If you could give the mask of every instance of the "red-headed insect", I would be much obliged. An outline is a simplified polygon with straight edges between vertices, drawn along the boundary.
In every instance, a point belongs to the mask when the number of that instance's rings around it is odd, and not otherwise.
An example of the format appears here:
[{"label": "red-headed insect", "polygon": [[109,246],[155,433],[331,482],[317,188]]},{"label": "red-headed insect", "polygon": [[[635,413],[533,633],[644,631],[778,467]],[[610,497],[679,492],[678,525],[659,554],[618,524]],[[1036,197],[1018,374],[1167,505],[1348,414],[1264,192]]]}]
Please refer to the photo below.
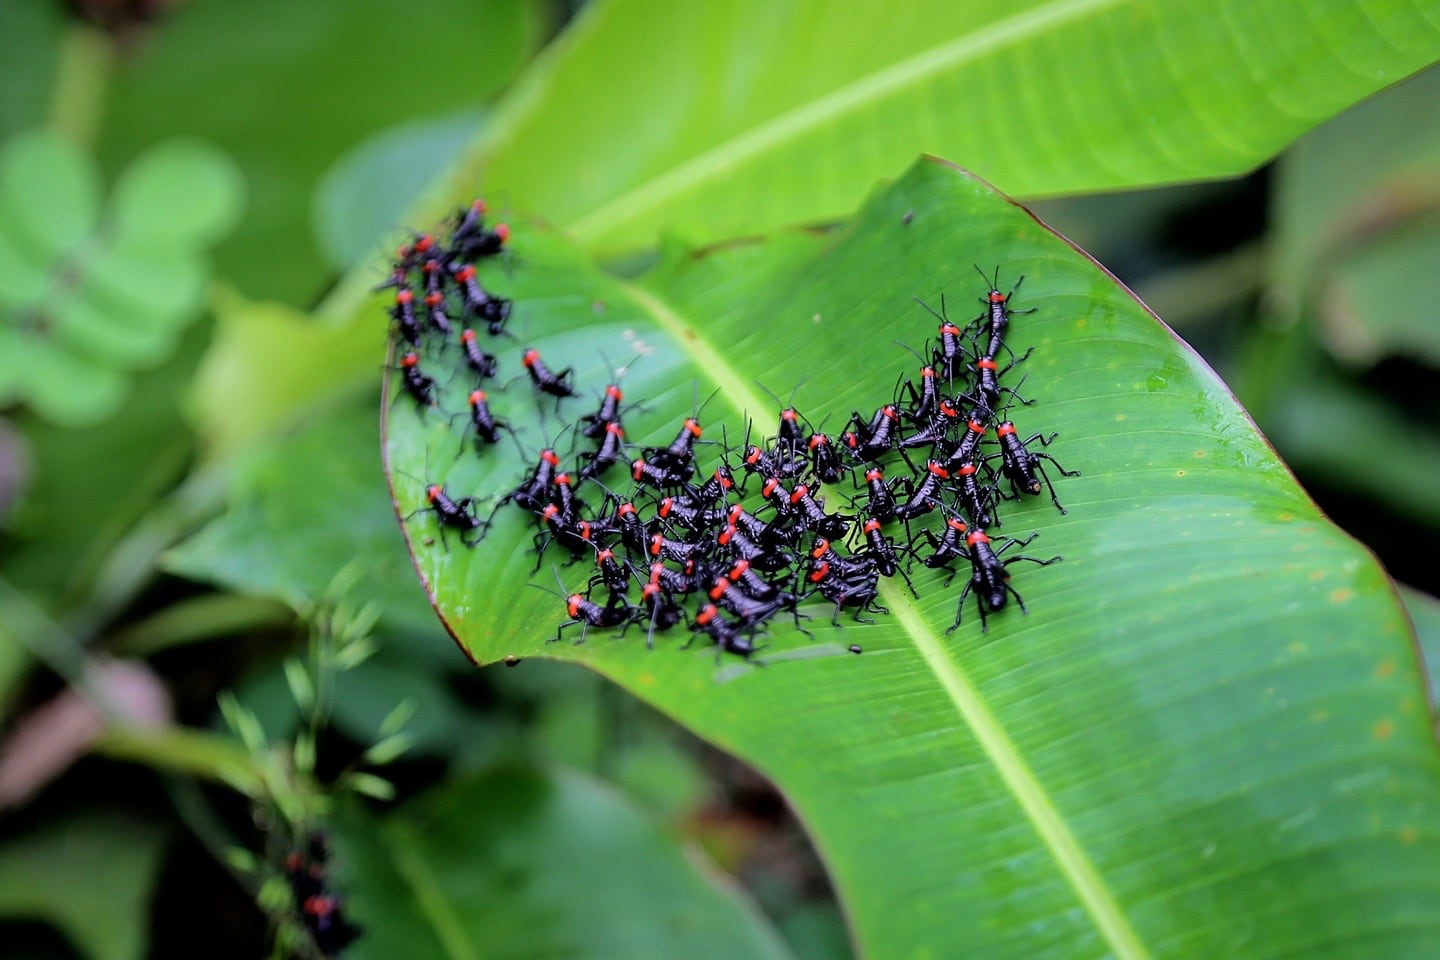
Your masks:
[{"label": "red-headed insect", "polygon": [[951,632],[960,626],[966,597],[973,589],[982,623],[982,632],[988,630],[986,622],[987,609],[992,612],[1002,609],[1007,603],[1007,594],[1014,596],[1023,612],[1027,612],[1022,597],[1009,583],[1008,564],[1026,560],[1045,567],[1064,558],[1059,556],[1044,560],[1024,555],[1017,555],[1004,560],[999,559],[999,554],[1017,544],[1022,547],[1029,544],[1036,537],[1035,533],[1022,541],[1007,538],[998,548],[993,546],[991,540],[983,529],[976,529],[966,535],[966,544],[973,574],[960,593],[955,622],[946,632]]}]

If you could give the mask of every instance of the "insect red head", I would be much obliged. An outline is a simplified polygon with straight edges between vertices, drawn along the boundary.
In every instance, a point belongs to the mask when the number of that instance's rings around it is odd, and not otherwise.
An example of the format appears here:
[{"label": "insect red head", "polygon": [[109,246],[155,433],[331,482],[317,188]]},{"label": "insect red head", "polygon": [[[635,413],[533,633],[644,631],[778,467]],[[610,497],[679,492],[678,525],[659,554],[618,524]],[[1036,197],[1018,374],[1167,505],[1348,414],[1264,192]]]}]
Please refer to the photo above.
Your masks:
[{"label": "insect red head", "polygon": [[1006,302],[1007,296],[1001,293],[997,290],[992,290],[989,295],[989,299],[991,303],[998,303],[1002,304]]},{"label": "insect red head", "polygon": [[396,292],[396,299],[397,303],[404,305],[412,302],[414,296],[413,292],[407,289],[402,289]]},{"label": "insect red head", "polygon": [[977,529],[969,534],[966,538],[967,545],[973,546],[978,543],[988,544],[991,542],[984,530]]},{"label": "insect red head", "polygon": [[425,261],[422,267],[422,271],[427,274],[433,274],[439,271],[441,265],[439,260],[433,258]]},{"label": "insect red head", "polygon": [[530,369],[540,357],[538,350],[531,348],[525,351],[522,355],[522,365]]},{"label": "insect red head", "polygon": [[830,564],[827,562],[820,562],[809,576],[810,581],[814,583],[818,583],[825,579],[828,575],[830,570]]},{"label": "insect red head", "polygon": [[823,538],[817,540],[811,552],[811,556],[816,559],[820,558],[830,551],[830,540]]},{"label": "insect red head", "polygon": [[866,472],[865,477],[866,483],[875,482],[883,480],[883,471],[879,468],[874,468]]},{"label": "insect red head", "polygon": [[487,396],[485,392],[477,389],[471,392],[469,396],[469,402],[472,407],[478,406],[487,402]]},{"label": "insect red head", "polygon": [[1016,429],[1012,421],[1006,421],[999,424],[996,429],[997,436],[1007,436],[1015,433]]},{"label": "insect red head", "polygon": [[728,516],[728,522],[733,525],[738,522],[739,517],[745,514],[743,505],[737,504],[731,507]]},{"label": "insect red head", "polygon": [[456,272],[455,279],[461,283],[467,283],[474,278],[476,271],[473,265],[466,265]]},{"label": "insect red head", "polygon": [[628,516],[636,513],[636,509],[633,504],[634,503],[626,502],[620,504],[616,512],[621,516]]},{"label": "insect red head", "polygon": [[844,443],[853,450],[859,447],[859,439],[857,434],[853,431],[848,431],[842,434],[841,438]]},{"label": "insect red head", "polygon": [[760,449],[754,445],[746,449],[744,461],[747,465],[753,465],[757,464],[761,457],[762,453]]},{"label": "insect red head", "polygon": [[502,244],[509,241],[511,233],[510,227],[506,223],[501,223],[494,228],[494,232],[499,238]]},{"label": "insect red head", "polygon": [[675,501],[673,497],[667,497],[661,499],[659,513],[660,517],[667,518],[672,510]]},{"label": "insect red head", "polygon": [[793,423],[796,421],[799,412],[793,408],[787,408],[781,411],[780,416],[783,421]]},{"label": "insect red head", "polygon": [[560,511],[558,505],[552,503],[546,505],[542,512],[541,516],[542,522],[552,520],[557,517]]},{"label": "insect red head", "polygon": [[929,473],[943,479],[949,479],[950,475],[948,470],[943,467],[938,461],[931,460],[927,464],[927,469]]},{"label": "insect red head", "polygon": [[728,490],[733,487],[733,480],[727,468],[722,466],[716,469],[713,476],[723,489]]},{"label": "insect red head", "polygon": [[659,595],[660,590],[660,586],[653,581],[642,586],[642,599],[646,600],[650,600]]},{"label": "insect red head", "polygon": [[577,618],[580,605],[584,598],[579,594],[571,594],[567,601],[567,609],[568,615],[572,618]]},{"label": "insect red head", "polygon": [[968,427],[971,432],[983,435],[986,431],[986,427],[984,423],[975,419],[971,419],[968,423]]},{"label": "insect red head", "polygon": [[623,394],[618,386],[613,384],[606,387],[606,395],[617,402],[623,400]]},{"label": "insect red head", "polygon": [[960,467],[958,472],[961,476],[968,477],[977,473],[978,467],[972,463],[966,463]]},{"label": "insect red head", "polygon": [[946,323],[940,326],[940,332],[942,335],[955,336],[959,336],[961,332],[960,328],[952,324]]},{"label": "insect red head", "polygon": [[433,248],[435,242],[433,236],[426,234],[418,238],[414,245],[415,252],[424,253]]},{"label": "insect red head", "polygon": [[596,552],[596,565],[603,565],[604,563],[613,561],[614,557],[613,552],[607,548]]},{"label": "insect red head", "polygon": [[693,418],[687,418],[684,422],[683,429],[694,437],[699,438],[702,434],[702,429],[698,421]]},{"label": "insect red head", "polygon": [[919,371],[922,378],[929,379],[933,379],[936,375],[933,367],[929,366],[922,366]]},{"label": "insect red head", "polygon": [[893,420],[898,420],[898,411],[895,406],[886,404],[881,410],[881,413],[887,418]]},{"label": "insect red head", "polygon": [[650,551],[653,556],[660,556],[663,545],[663,534],[653,534],[650,540]]},{"label": "insect red head", "polygon": [[662,574],[665,569],[664,563],[657,561],[650,564],[650,582],[654,583],[658,583]]},{"label": "insect red head", "polygon": [[708,591],[708,596],[713,600],[718,600],[728,589],[732,585],[729,580],[722,576],[716,579],[716,581],[712,588]]},{"label": "insect red head", "polygon": [[540,459],[554,467],[558,467],[559,463],[559,457],[552,448],[546,448],[541,450]]},{"label": "insect red head", "polygon": [[731,581],[737,581],[749,571],[750,567],[750,563],[748,559],[742,558],[736,562],[727,575]]},{"label": "insect red head", "polygon": [[476,216],[483,216],[486,212],[487,208],[485,202],[481,199],[478,198],[472,201],[471,210]]},{"label": "insect red head", "polygon": [[939,405],[939,410],[941,414],[948,418],[957,418],[960,412],[947,401],[942,401]]},{"label": "insect red head", "polygon": [[468,345],[474,342],[476,335],[473,329],[466,329],[462,330],[461,339],[464,344]]},{"label": "insect red head", "polygon": [[624,434],[623,429],[619,423],[614,422],[606,423],[606,429],[607,433],[623,438]]},{"label": "insect red head", "polygon": [[728,546],[737,532],[737,527],[733,524],[729,524],[717,537],[717,542],[722,546]]},{"label": "insect red head", "polygon": [[880,522],[872,518],[865,523],[862,528],[862,532],[867,535],[880,530],[881,526]]},{"label": "insect red head", "polygon": [[948,527],[957,531],[963,534],[967,529],[967,525],[961,520],[954,518],[950,518],[946,520]]},{"label": "insect red head", "polygon": [[991,357],[983,357],[974,363],[977,369],[993,370],[997,370],[998,366],[995,360]]},{"label": "insect red head", "polygon": [[695,619],[695,623],[700,626],[707,626],[717,615],[718,611],[714,604],[705,604],[698,613]]},{"label": "insect red head", "polygon": [[433,504],[442,494],[442,487],[439,485],[431,485],[426,488],[426,493],[427,501]]},{"label": "insect red head", "polygon": [[443,303],[444,297],[442,293],[437,292],[435,293],[427,294],[424,300],[426,305],[433,308],[439,306]]},{"label": "insect red head", "polygon": [[798,504],[808,493],[808,487],[802,483],[792,492],[789,499],[792,504]]},{"label": "insect red head", "polygon": [[761,491],[763,496],[768,498],[780,487],[778,479],[773,477],[767,480]]},{"label": "insect red head", "polygon": [[813,450],[821,446],[829,445],[829,438],[823,434],[812,434],[808,442],[809,449]]},{"label": "insect red head", "polygon": [[411,352],[404,355],[401,359],[401,366],[407,368],[416,367],[419,362],[418,354]]},{"label": "insect red head", "polygon": [[554,479],[555,484],[559,486],[569,486],[571,483],[571,479],[568,473],[561,472]]},{"label": "insect red head", "polygon": [[644,474],[644,469],[646,465],[644,459],[638,459],[632,462],[632,476],[637,482],[641,480]]}]

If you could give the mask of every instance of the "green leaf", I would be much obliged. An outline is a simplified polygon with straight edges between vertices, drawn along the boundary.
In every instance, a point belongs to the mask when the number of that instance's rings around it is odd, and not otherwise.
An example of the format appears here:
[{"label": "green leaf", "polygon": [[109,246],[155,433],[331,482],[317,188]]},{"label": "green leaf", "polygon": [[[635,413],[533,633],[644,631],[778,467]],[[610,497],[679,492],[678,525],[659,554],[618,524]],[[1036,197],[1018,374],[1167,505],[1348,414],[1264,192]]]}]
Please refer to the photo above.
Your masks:
[{"label": "green leaf", "polygon": [[644,0],[590,4],[503,111],[493,143],[478,151],[479,177],[505,187],[510,202],[570,228],[584,242],[604,251],[650,244],[663,227],[697,240],[714,240],[845,214],[856,196],[922,151],[953,157],[1013,194],[1044,195],[1123,188],[1238,174],[1262,164],[1308,128],[1440,58],[1440,25],[1422,0],[1328,1],[1295,16],[1246,0],[1037,0],[1002,4],[973,0],[897,5],[753,0],[711,5]]},{"label": "green leaf", "polygon": [[357,562],[363,564],[363,575],[351,595],[362,601],[379,601],[390,624],[427,635],[435,633],[433,612],[413,588],[413,575],[393,523],[393,512],[378,482],[382,473],[374,455],[375,413],[369,406],[349,404],[237,466],[230,491],[231,507],[189,539],[166,553],[161,562],[168,571],[243,593],[282,599],[296,607],[322,599],[340,570]]},{"label": "green leaf", "polygon": [[118,242],[150,249],[168,250],[210,246],[230,232],[238,222],[245,203],[245,179],[237,164],[227,153],[204,141],[179,139],[158,144],[142,154],[126,169],[115,186],[111,209],[112,228]]},{"label": "green leaf", "polygon": [[163,852],[163,837],[152,825],[114,812],[75,818],[25,833],[0,847],[0,916],[38,918],[57,925],[88,960],[137,960],[146,954],[146,904]]},{"label": "green leaf", "polygon": [[374,257],[381,239],[392,235],[412,205],[453,161],[481,125],[482,114],[469,110],[458,115],[409,123],[375,135],[336,162],[317,185],[312,216],[319,245],[331,266],[342,269]]},{"label": "green leaf", "polygon": [[24,247],[29,248],[40,262],[48,263],[70,253],[95,230],[98,220],[101,185],[93,158],[58,135],[44,131],[34,131],[14,137],[0,146],[0,230]]},{"label": "green leaf", "polygon": [[337,158],[377,131],[417,119],[476,108],[509,83],[538,46],[550,14],[544,4],[467,0],[356,0],[340,5],[253,0],[240,6],[207,3],[185,4],[147,31],[145,43],[127,56],[110,84],[98,151],[108,170],[119,170],[164,136],[199,137],[218,146],[237,162],[251,188],[252,200],[243,223],[216,251],[218,272],[250,296],[308,304],[323,286],[326,265],[311,228],[312,197],[324,173]]},{"label": "green leaf", "polygon": [[1440,599],[1412,588],[1401,586],[1398,590],[1415,627],[1426,668],[1432,700],[1440,699]]},{"label": "green leaf", "polygon": [[[1421,955],[1440,946],[1440,833],[1425,812],[1440,802],[1440,772],[1420,668],[1392,587],[1370,553],[1324,519],[1210,369],[1092,261],[980,181],[939,161],[923,160],[835,235],[792,234],[700,252],[673,250],[656,271],[633,285],[603,275],[548,235],[517,228],[512,270],[493,267],[484,280],[517,301],[514,323],[555,369],[573,366],[583,397],[607,382],[606,364],[627,361],[626,397],[645,402],[626,421],[635,444],[667,441],[695,398],[720,390],[705,412],[708,439],[723,425],[733,445],[748,416],[767,431],[776,410],[755,380],[832,426],[884,402],[915,359],[892,340],[920,347],[937,329],[915,296],[968,321],[984,291],[971,265],[999,271],[1003,287],[1025,276],[1008,342],[1025,360],[1023,392],[1037,404],[1012,409],[1021,431],[1058,431],[1049,452],[1082,477],[1050,475],[1070,513],[1062,516],[1043,496],[1001,506],[1005,536],[1038,535],[1028,553],[1066,558],[1044,569],[1017,564],[1012,582],[1030,608],[995,611],[983,632],[973,604],[953,633],[960,582],[946,590],[939,572],[913,568],[921,600],[887,582],[880,599],[891,612],[873,624],[826,628],[829,607],[807,604],[814,644],[783,621],[771,628],[760,666],[718,660],[680,628],[647,651],[642,637],[592,630],[584,645],[551,642],[565,603],[526,585],[551,586],[557,548],[531,578],[533,520],[508,507],[479,547],[442,546],[429,513],[405,521],[418,569],[454,636],[475,660],[546,656],[583,662],[770,776],[798,809],[831,871],[862,955],[1331,957]],[[458,427],[400,397],[388,410],[386,445],[399,516],[424,506],[424,482],[484,501],[510,488],[526,467],[508,443],[454,460]],[[513,388],[494,404],[533,451],[591,403],[582,398],[537,424],[532,400]],[[462,409],[465,375],[441,389],[442,411]],[[561,572],[568,591],[591,575],[589,562]],[[519,371],[515,347],[502,353],[502,379]],[[424,358],[442,381],[454,354]]]},{"label": "green leaf", "polygon": [[356,960],[402,956],[493,958],[563,957],[570,958],[784,958],[789,954],[752,905],[717,881],[696,851],[684,847],[609,788],[574,773],[503,767],[453,782],[378,822],[355,814],[335,824],[337,886],[346,893],[349,913],[364,926],[364,935],[346,954]]}]

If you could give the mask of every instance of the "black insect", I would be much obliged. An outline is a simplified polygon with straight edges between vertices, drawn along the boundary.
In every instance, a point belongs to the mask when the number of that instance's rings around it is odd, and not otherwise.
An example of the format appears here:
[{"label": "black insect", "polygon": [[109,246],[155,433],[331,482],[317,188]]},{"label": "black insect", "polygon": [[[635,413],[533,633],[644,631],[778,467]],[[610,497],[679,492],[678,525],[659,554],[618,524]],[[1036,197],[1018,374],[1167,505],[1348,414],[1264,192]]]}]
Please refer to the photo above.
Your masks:
[{"label": "black insect", "polygon": [[[476,511],[476,498],[468,496],[456,500],[449,496],[441,484],[432,484],[426,487],[426,499],[429,506],[420,508],[407,515],[406,520],[418,513],[425,512],[434,513],[441,533],[442,545],[445,545],[445,532],[447,528],[459,530],[462,543],[473,548],[488,532],[489,522],[480,520]],[[476,534],[475,539],[469,539],[471,534]]]},{"label": "black insect", "polygon": [[624,433],[619,421],[606,423],[603,438],[598,448],[594,451],[587,451],[579,454],[579,459],[587,461],[578,474],[583,478],[590,478],[599,476],[616,464],[621,462],[626,457]]},{"label": "black insect", "polygon": [[572,560],[577,560],[595,547],[600,537],[609,531],[604,528],[574,515],[566,516],[561,506],[556,503],[548,503],[540,512],[540,520],[545,529],[535,534],[533,545],[537,558],[534,570],[538,571],[545,550],[551,541],[558,543],[571,554]]},{"label": "black insect", "polygon": [[582,594],[574,593],[566,597],[566,608],[569,619],[558,626],[555,641],[559,641],[565,628],[578,624],[582,626],[581,636],[576,645],[583,644],[591,627],[601,628],[622,627],[622,636],[626,627],[635,620],[633,609],[623,601],[623,595],[612,594],[609,602],[603,606],[590,600]]},{"label": "black insect", "polygon": [[808,485],[800,484],[789,495],[790,504],[799,511],[800,521],[805,529],[831,539],[838,539],[846,535],[854,518],[837,514],[827,514],[822,505],[811,495]]},{"label": "black insect", "polygon": [[783,547],[765,545],[733,523],[727,525],[716,537],[716,543],[732,556],[745,560],[758,570],[772,573],[787,569],[794,563],[794,556]]},{"label": "black insect", "polygon": [[414,293],[407,287],[403,287],[397,291],[394,304],[391,310],[391,315],[402,338],[412,345],[419,345],[423,329],[414,311]]},{"label": "black insect", "polygon": [[702,544],[687,542],[668,538],[658,532],[649,537],[647,550],[652,561],[671,560],[684,563],[692,560],[704,549]]},{"label": "black insect", "polygon": [[950,472],[938,461],[932,459],[927,462],[926,473],[919,484],[914,486],[907,500],[896,506],[895,514],[899,519],[907,521],[933,510],[940,502],[940,494],[946,482],[950,480]]},{"label": "black insect", "polygon": [[987,284],[989,288],[987,296],[980,301],[987,305],[987,314],[982,314],[981,319],[988,320],[989,337],[986,356],[995,357],[1003,347],[1003,339],[1008,327],[1010,315],[1020,313],[1034,313],[1034,308],[1015,310],[1009,306],[1009,301],[1024,280],[1024,275],[1020,276],[1008,294],[1002,294],[998,288],[998,265],[993,277],[987,277],[976,264],[975,270]]},{"label": "black insect", "polygon": [[580,433],[590,439],[598,439],[605,433],[608,425],[620,423],[620,406],[623,400],[623,394],[618,384],[612,383],[606,387],[600,406],[595,413],[583,415],[578,419],[585,424]]},{"label": "black insect", "polygon": [[[978,400],[986,407],[992,409],[998,405],[1002,393],[1007,393],[1024,405],[1032,405],[1034,401],[1021,398],[1018,392],[1018,387],[1001,387],[998,378],[1031,355],[1033,347],[1024,354],[1008,363],[1003,369],[999,367],[993,355],[982,356],[976,360]],[[1020,386],[1025,381],[1023,377]]]},{"label": "black insect", "polygon": [[927,445],[931,446],[945,442],[953,425],[959,421],[963,414],[947,399],[941,399],[937,405],[935,414],[926,425],[915,433],[898,441],[897,446],[903,450]]},{"label": "black insect", "polygon": [[715,644],[718,652],[732,653],[747,659],[757,652],[758,648],[753,644],[753,626],[731,623],[720,616],[719,608],[714,603],[708,603],[701,608],[691,625],[693,631],[705,633]]},{"label": "black insect", "polygon": [[[920,384],[918,389],[913,381],[906,379],[897,392],[897,400],[907,393],[909,402],[902,412],[909,421],[918,426],[928,424],[934,415],[939,398],[936,369],[917,354],[923,362],[919,370]],[[907,345],[900,344],[913,353],[916,352]]]},{"label": "black insect", "polygon": [[862,461],[876,462],[895,445],[898,439],[897,435],[900,418],[898,408],[891,404],[886,404],[877,410],[867,426],[861,421],[858,413],[852,414],[851,422],[854,428],[851,432],[859,439],[858,448],[852,444],[852,448]]},{"label": "black insect", "polygon": [[812,433],[807,439],[806,444],[812,469],[819,482],[832,484],[837,483],[844,477],[849,468],[841,461],[839,453],[831,442],[829,436],[823,433]]},{"label": "black insect", "polygon": [[604,586],[613,599],[616,594],[623,596],[627,591],[631,575],[629,569],[615,557],[613,550],[606,548],[596,549],[595,560],[597,572],[591,579],[591,589],[598,582]]},{"label": "black insect", "polygon": [[913,595],[919,597],[908,575],[900,565],[897,548],[893,540],[884,535],[879,521],[870,518],[861,527],[866,543],[863,555],[873,562],[879,575],[886,577],[893,577],[899,574],[905,581]]},{"label": "black insect", "polygon": [[957,572],[949,566],[957,559],[968,559],[969,555],[965,540],[968,530],[967,524],[956,516],[947,517],[945,530],[938,539],[931,530],[923,530],[922,534],[931,546],[932,553],[922,558],[921,562],[927,567],[934,569],[948,569],[949,575],[944,582],[947,588]]},{"label": "black insect", "polygon": [[1013,556],[1002,561],[998,555],[1015,545],[1025,546],[1035,538],[1034,534],[1022,541],[1008,539],[999,547],[993,547],[991,540],[983,529],[975,529],[966,536],[968,556],[972,566],[972,575],[960,593],[955,622],[946,632],[951,632],[961,625],[965,598],[973,589],[982,623],[982,631],[987,631],[986,614],[1003,608],[1007,601],[1007,594],[1013,595],[1023,611],[1027,612],[1022,597],[1009,583],[1008,565],[1020,561],[1027,561],[1046,566],[1064,559],[1060,556],[1044,560],[1024,555]]},{"label": "black insect", "polygon": [[400,371],[404,388],[421,406],[435,406],[435,381],[420,370],[418,353],[410,352],[402,356],[400,363]]},{"label": "black insect", "polygon": [[461,333],[460,339],[466,362],[481,378],[494,377],[498,370],[498,358],[482,349],[478,343],[474,329],[464,328]]},{"label": "black insect", "polygon": [[873,467],[864,474],[868,497],[865,508],[868,516],[883,523],[895,518],[897,505],[891,487],[896,481],[886,481],[881,467]]},{"label": "black insect", "polygon": [[449,253],[453,259],[466,262],[497,255],[502,251],[511,234],[507,224],[498,224],[492,229],[487,229],[484,223],[485,203],[477,199],[457,217],[457,224],[451,238]]},{"label": "black insect", "polygon": [[985,422],[989,415],[988,408],[977,412],[968,419],[966,429],[959,442],[949,453],[945,462],[945,467],[953,473],[957,472],[962,464],[977,459],[977,453],[988,429]]},{"label": "black insect", "polygon": [[674,441],[667,447],[643,447],[644,458],[666,472],[676,475],[683,474],[686,481],[694,474],[694,445],[703,432],[701,425],[694,417],[685,419]]},{"label": "black insect", "polygon": [[460,287],[466,311],[471,315],[486,322],[488,331],[492,335],[498,335],[503,332],[505,324],[510,314],[512,305],[510,300],[489,294],[480,286],[474,265],[467,264],[456,270],[452,264],[452,276]]},{"label": "black insect", "polygon": [[522,355],[522,364],[536,389],[557,398],[557,411],[559,399],[575,396],[573,381],[573,368],[568,367],[558,373],[552,372],[541,358],[538,350],[529,347]]},{"label": "black insect", "polygon": [[493,510],[497,511],[503,505],[512,501],[525,510],[538,514],[551,500],[551,492],[554,485],[554,479],[559,466],[558,456],[552,448],[546,448],[541,451],[536,467],[533,472],[515,488],[500,499]]},{"label": "black insect", "polygon": [[678,490],[685,487],[690,476],[688,472],[682,473],[671,470],[659,464],[651,463],[642,458],[638,458],[631,463],[631,476],[638,483],[664,491]]},{"label": "black insect", "polygon": [[1017,434],[1013,422],[1006,420],[997,425],[996,432],[1001,445],[1002,471],[1017,491],[1037,496],[1041,491],[1041,478],[1049,489],[1053,504],[1063,513],[1067,512],[1058,500],[1041,460],[1049,460],[1063,476],[1078,476],[1081,472],[1067,470],[1047,453],[1028,451],[1027,445],[1037,441],[1046,446],[1054,439],[1055,433],[1046,438],[1037,433],[1022,441]]},{"label": "black insect", "polygon": [[670,524],[678,524],[694,534],[700,534],[714,528],[724,520],[726,511],[722,507],[714,506],[702,506],[690,500],[672,496],[665,496],[657,503],[656,516],[657,520],[668,528]]},{"label": "black insect", "polygon": [[470,423],[478,440],[485,444],[493,445],[497,442],[500,430],[511,430],[505,421],[497,419],[489,408],[488,397],[485,391],[477,389],[471,392],[468,397],[470,409]]},{"label": "black insect", "polygon": [[828,560],[812,559],[808,579],[826,600],[835,604],[831,624],[839,627],[839,615],[843,607],[855,607],[853,618],[858,622],[874,622],[861,616],[865,612],[889,613],[888,609],[878,603],[878,571],[873,564],[867,564],[845,570],[835,567]]},{"label": "black insect", "polygon": [[444,308],[444,293],[436,291],[427,294],[424,299],[427,317],[432,327],[440,331],[443,335],[447,336],[454,330]]},{"label": "black insect", "polygon": [[689,492],[688,498],[692,504],[707,507],[724,502],[729,492],[735,488],[734,477],[728,466],[721,464],[703,484]]},{"label": "black insect", "polygon": [[634,623],[649,621],[646,638],[647,648],[653,649],[653,636],[656,630],[669,630],[684,619],[684,610],[661,584],[653,580],[642,585],[640,603],[634,607]]},{"label": "black insect", "polygon": [[982,488],[979,477],[980,471],[977,461],[972,459],[961,464],[953,473],[960,502],[964,505],[966,514],[976,526],[984,528],[996,523],[992,505],[995,490],[992,484],[988,490]]},{"label": "black insect", "polygon": [[965,352],[962,339],[963,333],[960,327],[948,320],[944,298],[942,295],[940,312],[937,312],[927,304],[917,299],[921,306],[941,322],[938,329],[939,345],[931,351],[932,364],[936,374],[948,384],[952,384],[957,379],[963,379],[963,363]]}]

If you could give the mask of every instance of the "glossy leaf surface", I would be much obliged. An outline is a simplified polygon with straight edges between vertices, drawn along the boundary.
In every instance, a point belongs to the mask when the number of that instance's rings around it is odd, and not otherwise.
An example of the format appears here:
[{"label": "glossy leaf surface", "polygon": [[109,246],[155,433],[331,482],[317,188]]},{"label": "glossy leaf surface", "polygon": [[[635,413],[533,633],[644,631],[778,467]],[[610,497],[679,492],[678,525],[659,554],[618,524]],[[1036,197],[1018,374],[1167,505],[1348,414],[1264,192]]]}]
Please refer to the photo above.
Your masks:
[{"label": "glossy leaf surface", "polygon": [[360,960],[400,956],[524,958],[541,957],[596,958],[642,957],[747,958],[781,960],[791,955],[753,906],[706,874],[702,858],[686,849],[609,788],[568,771],[543,772],[517,767],[501,767],[451,783],[380,820],[351,817],[339,826],[338,851],[353,916],[365,923],[366,933],[346,954]]},{"label": "glossy leaf surface", "polygon": [[[776,625],[759,665],[728,661],[672,632],[647,652],[643,636],[594,630],[583,645],[550,642],[564,614],[549,568],[565,559],[554,547],[533,577],[532,520],[508,507],[479,547],[440,542],[432,515],[420,512],[426,481],[487,502],[515,484],[525,467],[508,438],[479,458],[460,450],[466,373],[443,386],[438,412],[398,395],[387,409],[386,458],[419,571],[459,644],[478,662],[540,655],[582,661],[764,771],[796,804],[831,871],[863,956],[879,957],[1411,956],[1440,946],[1440,834],[1428,812],[1440,801],[1440,773],[1413,636],[1388,580],[1368,552],[1323,519],[1212,372],[1095,263],[971,175],[925,159],[836,234],[796,233],[704,252],[672,250],[652,273],[633,285],[605,276],[549,235],[518,227],[509,266],[489,265],[486,282],[518,302],[511,325],[557,369],[573,365],[585,399],[546,403],[543,423],[523,378],[492,398],[532,453],[544,441],[569,450],[565,424],[590,409],[612,365],[627,363],[626,397],[644,402],[626,421],[632,442],[668,441],[694,401],[720,390],[703,413],[709,439],[724,426],[733,445],[748,415],[768,433],[777,408],[756,380],[833,429],[853,410],[872,411],[917,364],[894,340],[921,346],[936,327],[915,296],[968,321],[985,291],[971,264],[998,271],[1006,289],[1024,274],[1008,343],[1035,353],[1022,364],[1030,406],[1011,410],[1022,432],[1059,431],[1048,451],[1082,477],[1053,476],[1066,516],[1042,497],[1002,505],[1003,535],[1039,534],[1027,553],[1066,559],[1043,569],[1017,564],[1012,582],[1030,609],[993,612],[984,633],[971,605],[953,633],[958,586],[916,565],[920,601],[887,584],[881,598],[892,614],[832,631],[827,606],[806,606],[817,641]],[[458,361],[454,348],[424,358],[442,382]],[[560,568],[567,591],[582,586],[591,566]],[[501,380],[519,374],[518,346],[505,346]]]},{"label": "glossy leaf surface", "polygon": [[1296,9],[1237,0],[1047,0],[845,4],[843,10],[821,0],[681,4],[651,0],[591,4],[509,105],[510,118],[478,160],[483,183],[503,186],[514,203],[545,216],[600,250],[648,246],[664,227],[707,241],[846,214],[854,197],[922,151],[955,158],[1011,193],[1034,196],[1112,189],[1239,174],[1260,165],[1313,125],[1440,58],[1440,19],[1424,0],[1332,0]]}]

